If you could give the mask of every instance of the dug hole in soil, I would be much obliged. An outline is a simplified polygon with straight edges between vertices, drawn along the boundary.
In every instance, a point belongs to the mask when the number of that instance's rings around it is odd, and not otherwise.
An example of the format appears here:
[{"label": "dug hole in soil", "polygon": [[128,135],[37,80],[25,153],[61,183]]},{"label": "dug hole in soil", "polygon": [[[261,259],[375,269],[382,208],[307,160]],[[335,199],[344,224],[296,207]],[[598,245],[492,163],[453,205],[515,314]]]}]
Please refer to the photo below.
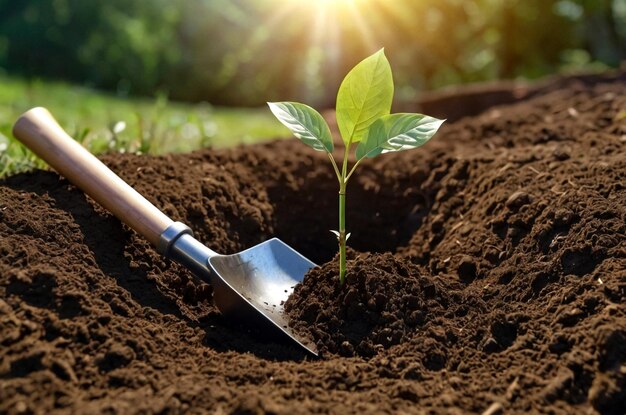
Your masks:
[{"label": "dug hole in soil", "polygon": [[0,182],[0,413],[161,413],[270,414],[325,413],[483,414],[526,413],[579,414],[625,414],[626,394],[626,84],[614,81],[586,85],[574,83],[519,103],[492,108],[481,115],[446,124],[436,138],[420,150],[387,155],[363,164],[348,187],[347,228],[351,232],[347,284],[337,285],[336,242],[329,230],[337,227],[337,184],[327,159],[293,139],[234,149],[162,156],[108,155],[102,160],[172,218],[190,224],[198,238],[219,253],[235,253],[276,235],[317,263],[286,304],[295,327],[307,331],[321,350],[321,359],[309,358],[290,345],[264,338],[223,318],[212,304],[212,288],[195,281],[185,269],[162,258],[144,241],[54,172],[39,171],[10,177]]}]

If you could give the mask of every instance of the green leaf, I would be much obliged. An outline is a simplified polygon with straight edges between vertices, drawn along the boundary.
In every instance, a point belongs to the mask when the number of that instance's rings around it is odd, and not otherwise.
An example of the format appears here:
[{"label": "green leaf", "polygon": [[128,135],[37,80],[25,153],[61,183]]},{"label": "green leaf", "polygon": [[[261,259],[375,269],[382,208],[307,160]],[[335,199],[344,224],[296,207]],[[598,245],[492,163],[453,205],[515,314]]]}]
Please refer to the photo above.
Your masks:
[{"label": "green leaf", "polygon": [[338,91],[336,107],[337,121],[342,138],[345,145],[361,141],[368,128],[377,118],[390,113],[394,90],[392,74],[389,63],[384,54],[383,48],[355,66],[344,79]]},{"label": "green leaf", "polygon": [[357,160],[367,157],[372,158],[383,153],[406,150],[419,147],[424,144],[434,135],[445,120],[442,120],[421,114],[399,113],[384,116],[378,119],[370,126],[364,139],[357,148],[356,153]]},{"label": "green leaf", "polygon": [[304,143],[309,146],[318,151],[322,151],[333,152],[333,143],[331,134],[328,125],[322,116],[314,109],[304,104],[292,102],[267,103],[272,112],[280,122],[290,129],[293,134]]}]

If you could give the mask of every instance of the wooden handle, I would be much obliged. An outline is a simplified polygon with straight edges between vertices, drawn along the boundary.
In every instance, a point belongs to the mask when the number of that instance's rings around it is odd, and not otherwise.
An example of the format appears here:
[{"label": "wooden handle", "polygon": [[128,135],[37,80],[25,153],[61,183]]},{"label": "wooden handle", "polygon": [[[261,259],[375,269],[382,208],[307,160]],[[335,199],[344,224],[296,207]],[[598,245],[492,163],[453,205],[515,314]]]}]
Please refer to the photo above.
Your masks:
[{"label": "wooden handle", "polygon": [[39,107],[27,111],[18,119],[13,128],[13,135],[58,172],[118,218],[147,239],[152,245],[157,246],[161,233],[174,222],[126,183],[83,147],[69,136],[56,121],[47,109]]}]

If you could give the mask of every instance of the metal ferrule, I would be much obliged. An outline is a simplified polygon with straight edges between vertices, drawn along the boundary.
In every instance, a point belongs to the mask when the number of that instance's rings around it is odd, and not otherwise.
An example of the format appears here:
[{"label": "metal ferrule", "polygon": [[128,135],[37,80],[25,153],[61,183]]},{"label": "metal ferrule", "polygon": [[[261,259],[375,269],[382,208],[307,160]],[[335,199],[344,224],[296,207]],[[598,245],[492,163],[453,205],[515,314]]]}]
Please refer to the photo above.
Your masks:
[{"label": "metal ferrule", "polygon": [[218,255],[189,234],[183,234],[172,245],[168,256],[183,265],[195,274],[199,278],[207,283],[211,283],[210,278],[211,273],[208,262],[209,258]]},{"label": "metal ferrule", "polygon": [[157,247],[157,252],[167,257],[170,257],[170,251],[176,240],[185,234],[193,235],[192,230],[186,225],[180,222],[173,222],[160,236],[159,241]]},{"label": "metal ferrule", "polygon": [[159,253],[178,262],[186,267],[202,280],[209,283],[211,273],[209,269],[208,262],[209,258],[218,255],[194,238],[191,229],[181,222],[174,222],[161,234],[157,249]]}]

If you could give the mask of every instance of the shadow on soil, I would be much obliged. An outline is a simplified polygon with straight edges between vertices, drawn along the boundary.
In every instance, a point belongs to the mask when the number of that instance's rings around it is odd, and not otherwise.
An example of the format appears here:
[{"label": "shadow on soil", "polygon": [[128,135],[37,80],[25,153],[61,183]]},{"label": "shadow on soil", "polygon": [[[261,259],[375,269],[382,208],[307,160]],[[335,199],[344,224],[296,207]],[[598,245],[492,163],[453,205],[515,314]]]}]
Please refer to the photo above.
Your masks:
[{"label": "shadow on soil", "polygon": [[124,255],[124,249],[128,241],[128,232],[124,230],[120,222],[111,215],[104,216],[96,211],[81,191],[69,186],[67,181],[59,179],[58,175],[51,173],[45,173],[45,179],[42,172],[36,172],[38,179],[35,183],[29,182],[29,175],[19,175],[8,178],[4,184],[14,189],[33,192],[41,196],[46,195],[53,199],[56,206],[61,209],[70,213],[75,221],[80,227],[85,243],[93,253],[98,267],[103,273],[115,279],[118,285],[127,290],[140,305],[153,308],[164,314],[171,314],[183,319],[183,317],[175,303],[164,296],[153,283],[149,281],[145,272],[140,269],[131,270],[128,259]]}]

